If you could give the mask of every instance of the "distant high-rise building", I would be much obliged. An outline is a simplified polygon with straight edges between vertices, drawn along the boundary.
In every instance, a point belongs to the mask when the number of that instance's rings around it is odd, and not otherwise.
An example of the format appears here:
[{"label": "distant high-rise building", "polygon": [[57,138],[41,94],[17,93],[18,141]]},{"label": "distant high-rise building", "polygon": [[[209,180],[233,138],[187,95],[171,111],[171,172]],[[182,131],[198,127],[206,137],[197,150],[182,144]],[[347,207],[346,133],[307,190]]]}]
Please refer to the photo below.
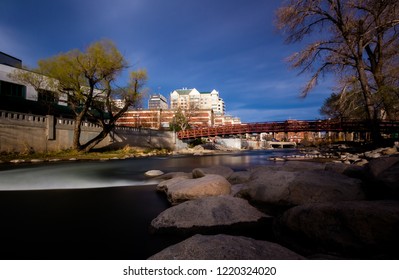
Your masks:
[{"label": "distant high-rise building", "polygon": [[148,103],[148,108],[151,109],[168,109],[168,105],[167,100],[163,95],[159,94],[154,94],[156,95],[151,95],[149,100]]},{"label": "distant high-rise building", "polygon": [[202,109],[207,110],[212,109],[216,115],[224,115],[225,111],[225,105],[223,99],[219,97],[219,92],[214,89],[210,92],[200,92],[194,88],[192,89],[183,88],[172,91],[170,95],[171,109],[175,109],[180,108],[184,110],[193,109]]}]

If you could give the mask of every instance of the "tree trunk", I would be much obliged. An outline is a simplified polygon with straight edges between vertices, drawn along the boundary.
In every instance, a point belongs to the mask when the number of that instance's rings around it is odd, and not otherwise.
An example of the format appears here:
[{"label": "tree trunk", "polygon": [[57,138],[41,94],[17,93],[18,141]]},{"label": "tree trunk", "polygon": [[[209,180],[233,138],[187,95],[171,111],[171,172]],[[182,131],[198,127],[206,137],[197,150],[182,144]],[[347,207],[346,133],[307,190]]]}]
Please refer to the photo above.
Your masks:
[{"label": "tree trunk", "polygon": [[364,63],[361,58],[357,62],[357,69],[359,76],[359,80],[361,87],[364,99],[366,105],[367,119],[367,124],[371,130],[371,137],[373,142],[378,143],[380,142],[382,138],[381,133],[379,128],[379,124],[377,114],[372,98],[372,96],[367,77],[365,70]]},{"label": "tree trunk", "polygon": [[98,144],[104,139],[107,137],[114,127],[115,126],[107,126],[103,128],[103,129],[97,136],[90,140],[86,143],[82,145],[80,149],[85,152],[89,152],[90,151]]},{"label": "tree trunk", "polygon": [[83,114],[81,112],[75,119],[74,129],[73,142],[72,148],[77,151],[81,149],[80,139],[81,131],[81,126],[83,118]]}]

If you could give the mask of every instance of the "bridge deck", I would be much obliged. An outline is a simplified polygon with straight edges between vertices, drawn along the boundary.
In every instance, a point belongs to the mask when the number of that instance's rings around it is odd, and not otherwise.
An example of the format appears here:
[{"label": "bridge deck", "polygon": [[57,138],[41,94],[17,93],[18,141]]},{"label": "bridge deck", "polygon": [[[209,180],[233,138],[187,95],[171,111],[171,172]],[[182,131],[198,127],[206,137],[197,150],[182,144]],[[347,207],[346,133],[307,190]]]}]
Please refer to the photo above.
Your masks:
[{"label": "bridge deck", "polygon": [[[184,139],[230,135],[251,133],[274,132],[318,132],[322,131],[331,132],[365,132],[370,131],[370,123],[359,121],[342,121],[320,120],[315,121],[295,121],[275,122],[255,123],[251,123],[235,125],[230,125],[215,127],[209,127],[182,131],[178,132],[178,139]],[[399,121],[380,121],[379,126],[381,132],[399,132]]]}]

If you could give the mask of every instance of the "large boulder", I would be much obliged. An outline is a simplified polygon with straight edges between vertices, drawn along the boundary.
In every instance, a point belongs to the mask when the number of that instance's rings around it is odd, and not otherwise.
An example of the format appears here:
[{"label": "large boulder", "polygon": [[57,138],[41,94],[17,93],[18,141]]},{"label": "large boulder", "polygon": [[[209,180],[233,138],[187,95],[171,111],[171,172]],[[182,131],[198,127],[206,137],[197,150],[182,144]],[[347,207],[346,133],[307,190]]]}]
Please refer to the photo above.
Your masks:
[{"label": "large boulder", "polygon": [[274,171],[287,171],[292,172],[299,171],[320,170],[324,170],[325,168],[325,164],[323,163],[314,162],[300,161],[293,160],[291,161],[280,162],[278,163],[265,165],[255,166],[248,168],[248,171],[251,172],[253,178],[256,178],[258,174],[262,174],[263,172]]},{"label": "large boulder", "polygon": [[253,239],[247,237],[226,235],[222,234],[216,235],[201,235],[197,234],[177,244],[173,245],[150,257],[149,260],[295,260],[304,259],[303,257],[294,252],[275,243]]},{"label": "large boulder", "polygon": [[238,184],[242,183],[247,182],[250,180],[251,176],[251,172],[247,171],[238,171],[233,173],[228,177],[228,181],[232,184]]},{"label": "large boulder", "polygon": [[172,179],[178,177],[183,177],[187,179],[193,178],[192,177],[192,173],[182,172],[170,172],[165,174],[164,174],[158,177],[157,179],[167,180]]},{"label": "large boulder", "polygon": [[171,204],[177,204],[185,201],[199,198],[204,197],[230,194],[231,185],[223,176],[212,174],[208,174],[203,177],[192,179],[187,179],[183,177],[176,177],[172,179],[164,181],[159,184],[157,188],[158,191],[162,191],[166,193],[167,197]]},{"label": "large boulder", "polygon": [[252,181],[246,183],[247,187],[238,192],[236,196],[245,198],[258,203],[281,206],[290,206],[299,205],[307,203],[335,201],[356,200],[363,200],[365,195],[362,189],[360,180],[352,178],[333,172],[321,170],[315,171],[292,172],[284,171],[269,171],[257,172]]},{"label": "large boulder", "polygon": [[198,178],[203,177],[207,174],[216,174],[222,176],[227,179],[234,172],[230,167],[222,166],[211,166],[213,167],[201,168],[196,168],[192,170],[193,179],[194,178]]},{"label": "large boulder", "polygon": [[178,233],[185,234],[218,232],[216,231],[231,232],[239,231],[240,232],[260,230],[262,224],[265,224],[267,220],[271,221],[271,217],[268,217],[264,214],[249,204],[246,200],[229,196],[217,196],[215,197],[209,197],[188,201],[167,209],[156,217],[151,223],[151,228],[153,232],[168,233]]},{"label": "large boulder", "polygon": [[161,182],[157,185],[156,190],[160,192],[164,192],[167,193],[170,186],[173,188],[174,185],[178,184],[183,181],[190,179],[190,178],[183,176],[178,176],[167,179]]},{"label": "large boulder", "polygon": [[399,199],[399,159],[398,155],[393,157],[388,157],[375,159],[369,162],[367,166],[367,171],[368,169],[370,177],[369,186],[370,192],[377,198],[391,198]]},{"label": "large boulder", "polygon": [[283,244],[305,255],[316,254],[324,254],[337,255],[348,258],[399,258],[399,201],[346,201],[342,202],[317,203],[298,206],[287,210],[275,223],[275,234],[278,241]]},{"label": "large boulder", "polygon": [[372,160],[368,163],[367,168],[368,171],[373,178],[377,178],[381,177],[382,173],[393,166],[399,163],[399,157],[382,157],[384,158],[380,158]]},{"label": "large boulder", "polygon": [[345,175],[349,177],[364,179],[366,175],[365,169],[361,166],[354,164],[347,164],[339,162],[329,162],[325,164],[325,170],[330,171],[331,171]]}]

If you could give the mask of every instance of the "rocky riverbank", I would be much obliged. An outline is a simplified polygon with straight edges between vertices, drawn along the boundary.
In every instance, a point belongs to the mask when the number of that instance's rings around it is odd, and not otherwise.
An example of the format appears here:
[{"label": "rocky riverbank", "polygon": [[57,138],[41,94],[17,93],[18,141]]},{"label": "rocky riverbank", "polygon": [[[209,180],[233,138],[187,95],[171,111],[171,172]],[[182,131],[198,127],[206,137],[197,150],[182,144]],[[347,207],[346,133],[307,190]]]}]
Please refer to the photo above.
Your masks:
[{"label": "rocky riverbank", "polygon": [[340,162],[347,164],[354,164],[360,166],[367,164],[371,159],[392,155],[397,153],[399,146],[399,142],[395,142],[393,146],[387,147],[382,147],[375,149],[368,149],[362,146],[358,147],[352,147],[345,144],[333,144],[327,145],[317,148],[300,148],[298,154],[294,156],[278,157],[273,157],[269,159],[276,161],[293,160],[327,161]]},{"label": "rocky riverbank", "polygon": [[227,167],[221,166],[194,169],[191,173],[176,172],[162,175],[157,177],[160,181],[157,190],[164,193],[172,206],[152,221],[150,230],[153,234],[185,236],[187,239],[152,256],[151,259],[343,259],[399,259],[399,162],[399,153],[396,147],[355,154],[340,151],[340,160],[324,162],[313,162],[286,160],[263,166],[255,166],[243,171],[234,171]]}]

